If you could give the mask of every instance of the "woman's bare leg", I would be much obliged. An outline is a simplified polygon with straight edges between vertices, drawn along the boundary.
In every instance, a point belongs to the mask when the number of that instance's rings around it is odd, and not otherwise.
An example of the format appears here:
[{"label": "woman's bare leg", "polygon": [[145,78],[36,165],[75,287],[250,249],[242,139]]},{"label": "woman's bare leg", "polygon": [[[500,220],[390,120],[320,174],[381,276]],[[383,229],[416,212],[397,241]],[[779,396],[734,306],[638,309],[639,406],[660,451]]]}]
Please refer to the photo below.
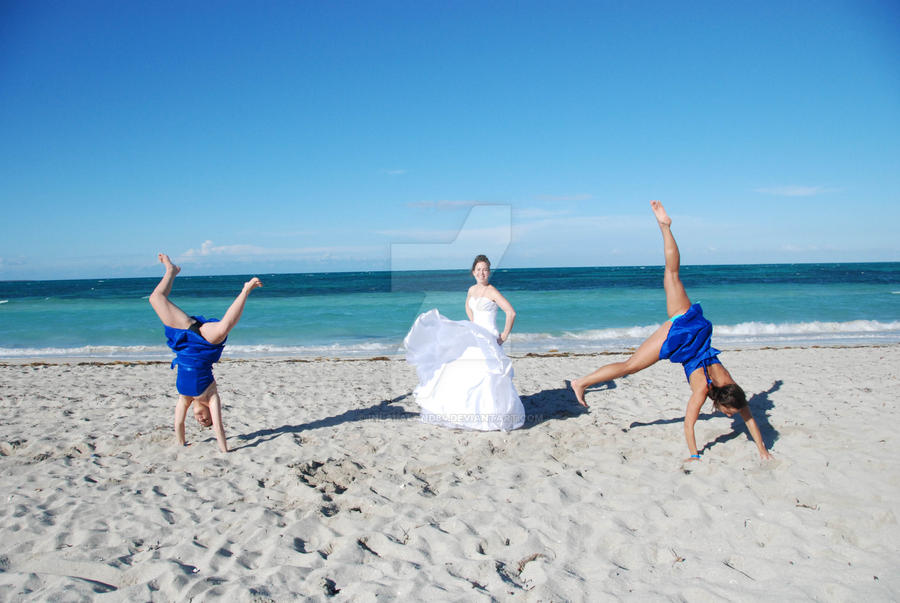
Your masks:
[{"label": "woman's bare leg", "polygon": [[584,397],[584,393],[587,387],[595,384],[609,381],[643,370],[658,361],[661,348],[666,339],[671,325],[671,321],[665,321],[651,336],[646,339],[626,361],[608,364],[581,378],[571,381],[570,385],[579,403],[583,406],[587,407]]},{"label": "woman's bare leg", "polygon": [[[625,361],[606,365],[586,376],[572,381],[571,386],[579,403],[585,406],[584,393],[587,387],[640,371],[658,361],[661,348],[665,341],[672,324],[668,319]],[[680,264],[680,254],[671,230],[671,219],[660,202],[655,200],[650,202],[652,210],[657,220],[663,237],[665,259],[664,288],[666,295],[668,317],[685,312],[690,308],[690,302],[679,276]]]},{"label": "woman's bare leg", "polygon": [[668,318],[689,310],[691,304],[679,276],[680,264],[680,252],[671,231],[671,219],[667,214],[662,204],[658,201],[650,201],[651,207],[657,220],[663,237],[665,258],[664,289],[666,294],[667,310]]},{"label": "woman's bare leg", "polygon": [[190,326],[192,319],[168,298],[170,294],[175,276],[180,272],[180,267],[174,265],[166,254],[159,253],[159,261],[165,266],[166,271],[160,282],[151,294],[149,300],[151,305],[164,325],[175,328],[185,329]]},{"label": "woman's bare leg", "polygon": [[200,326],[200,331],[202,335],[206,340],[215,345],[221,343],[227,336],[230,331],[238,322],[242,314],[247,299],[251,291],[258,287],[262,287],[262,283],[257,277],[253,277],[251,280],[244,284],[242,291],[236,298],[226,312],[223,318],[218,322],[207,322]]}]

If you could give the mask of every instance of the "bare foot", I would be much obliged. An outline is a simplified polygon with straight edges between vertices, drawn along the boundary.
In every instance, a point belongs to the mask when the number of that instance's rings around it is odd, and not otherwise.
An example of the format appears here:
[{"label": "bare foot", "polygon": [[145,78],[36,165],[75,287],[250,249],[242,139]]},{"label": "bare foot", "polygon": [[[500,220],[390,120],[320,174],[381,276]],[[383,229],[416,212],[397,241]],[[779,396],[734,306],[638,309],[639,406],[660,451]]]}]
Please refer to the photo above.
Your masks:
[{"label": "bare foot", "polygon": [[162,253],[158,254],[159,260],[165,267],[167,272],[169,271],[173,271],[176,276],[180,271],[182,269],[178,266],[173,264],[170,259],[168,255]]},{"label": "bare foot", "polygon": [[568,382],[569,387],[573,390],[577,400],[583,407],[587,408],[588,406],[585,401],[584,398],[585,387],[581,385],[576,380]]},{"label": "bare foot", "polygon": [[672,222],[671,218],[667,214],[663,206],[660,202],[656,200],[650,201],[651,208],[654,213],[656,218],[660,225],[670,226]]},{"label": "bare foot", "polygon": [[244,284],[244,289],[249,292],[256,288],[264,286],[258,277],[253,277],[252,279]]}]

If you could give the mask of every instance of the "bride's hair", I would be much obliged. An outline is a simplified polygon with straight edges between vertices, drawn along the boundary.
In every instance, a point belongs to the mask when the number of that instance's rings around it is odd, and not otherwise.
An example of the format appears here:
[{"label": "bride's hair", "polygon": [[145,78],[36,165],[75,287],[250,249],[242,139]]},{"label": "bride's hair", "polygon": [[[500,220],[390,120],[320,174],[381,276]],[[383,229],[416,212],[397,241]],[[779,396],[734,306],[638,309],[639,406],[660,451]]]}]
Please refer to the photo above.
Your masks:
[{"label": "bride's hair", "polygon": [[482,262],[486,263],[488,268],[492,267],[490,261],[484,254],[480,254],[475,257],[472,266],[471,271],[475,271],[474,270],[478,263]]}]

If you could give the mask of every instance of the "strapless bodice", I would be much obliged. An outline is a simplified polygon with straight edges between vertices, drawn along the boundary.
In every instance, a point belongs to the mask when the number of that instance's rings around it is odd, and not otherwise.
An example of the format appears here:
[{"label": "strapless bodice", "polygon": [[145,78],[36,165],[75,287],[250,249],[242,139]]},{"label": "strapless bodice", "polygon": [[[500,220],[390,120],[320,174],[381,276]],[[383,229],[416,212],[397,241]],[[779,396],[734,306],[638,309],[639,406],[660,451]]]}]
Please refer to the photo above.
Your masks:
[{"label": "strapless bodice", "polygon": [[485,297],[476,297],[474,296],[469,298],[469,306],[473,314],[473,322],[477,325],[487,330],[495,335],[499,334],[496,325],[496,318],[498,306],[493,300]]}]

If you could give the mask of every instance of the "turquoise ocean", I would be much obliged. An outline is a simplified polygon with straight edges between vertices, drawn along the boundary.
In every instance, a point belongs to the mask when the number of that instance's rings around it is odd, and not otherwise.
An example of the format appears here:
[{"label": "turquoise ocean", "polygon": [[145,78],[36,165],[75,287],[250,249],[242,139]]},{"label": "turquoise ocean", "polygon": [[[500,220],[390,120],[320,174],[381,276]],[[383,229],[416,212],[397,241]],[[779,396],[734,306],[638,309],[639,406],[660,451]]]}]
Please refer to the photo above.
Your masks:
[{"label": "turquoise ocean", "polygon": [[[900,263],[857,263],[853,264],[807,264],[684,266],[681,274],[691,301],[702,303],[705,315],[714,323],[713,345],[723,350],[769,346],[856,345],[900,342]],[[229,338],[225,357],[366,357],[402,354],[402,340],[418,314],[434,307],[450,319],[465,319],[464,300],[472,275],[463,271],[441,271],[286,274],[259,274],[265,287],[252,293],[241,321]],[[622,351],[637,345],[666,318],[661,266],[625,267],[504,269],[494,271],[492,281],[517,310],[517,321],[506,351],[513,356],[528,353]],[[0,358],[84,357],[131,360],[167,359],[173,356],[165,344],[162,327],[147,301],[158,278],[0,282]],[[220,317],[249,276],[178,276],[170,298],[189,314]]]}]

